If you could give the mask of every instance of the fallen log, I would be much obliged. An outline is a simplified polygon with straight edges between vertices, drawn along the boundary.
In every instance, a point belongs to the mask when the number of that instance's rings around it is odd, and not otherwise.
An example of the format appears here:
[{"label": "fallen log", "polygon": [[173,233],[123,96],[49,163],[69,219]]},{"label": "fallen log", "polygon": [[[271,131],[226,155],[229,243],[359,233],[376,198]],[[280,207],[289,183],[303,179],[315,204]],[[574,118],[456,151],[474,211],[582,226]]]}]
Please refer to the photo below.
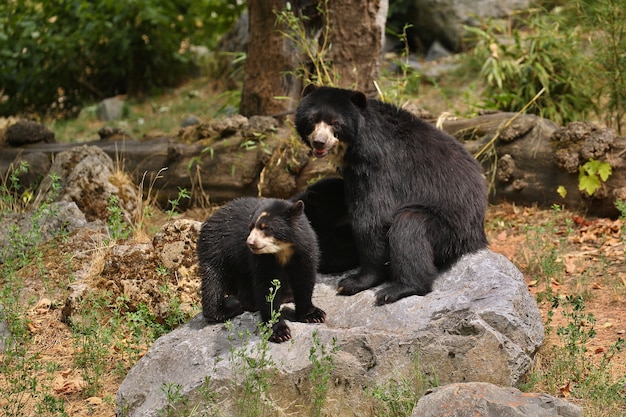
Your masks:
[{"label": "fallen log", "polygon": [[[243,195],[289,197],[316,179],[335,173],[336,169],[327,159],[315,159],[296,137],[292,127],[270,118],[234,116],[226,121],[222,120],[181,129],[178,135],[139,140],[119,136],[80,144],[43,142],[15,147],[5,145],[0,148],[0,178],[7,178],[7,172],[21,160],[27,161],[32,168],[20,178],[26,188],[45,177],[55,155],[72,147],[87,145],[100,147],[143,188],[144,193],[166,208],[168,200],[176,198],[181,187],[192,192],[192,204],[221,203]],[[620,214],[615,205],[618,200],[626,201],[626,139],[616,136],[612,131],[584,122],[573,123],[563,128],[548,120],[532,115],[520,115],[512,113],[494,113],[466,119],[454,118],[433,120],[440,128],[459,139],[483,164],[490,187],[490,202],[495,203],[507,201],[523,205],[535,204],[547,208],[556,205],[591,215],[614,217]],[[579,190],[579,167],[591,159],[609,163],[613,172],[591,195]]]},{"label": "fallen log", "polygon": [[[586,122],[575,122],[565,127],[560,127],[551,121],[534,115],[521,115],[513,113],[494,113],[467,119],[456,119],[440,120],[439,124],[442,129],[462,141],[466,146],[482,163],[490,184],[490,201],[496,203],[507,201],[524,205],[535,204],[547,208],[556,205],[591,215],[613,217],[620,214],[615,204],[618,200],[626,201],[626,163],[625,159],[626,139],[618,136],[609,129],[603,129]],[[612,173],[607,181],[600,181],[599,188],[590,195],[585,191],[579,191],[579,167],[592,160],[610,163]]]}]

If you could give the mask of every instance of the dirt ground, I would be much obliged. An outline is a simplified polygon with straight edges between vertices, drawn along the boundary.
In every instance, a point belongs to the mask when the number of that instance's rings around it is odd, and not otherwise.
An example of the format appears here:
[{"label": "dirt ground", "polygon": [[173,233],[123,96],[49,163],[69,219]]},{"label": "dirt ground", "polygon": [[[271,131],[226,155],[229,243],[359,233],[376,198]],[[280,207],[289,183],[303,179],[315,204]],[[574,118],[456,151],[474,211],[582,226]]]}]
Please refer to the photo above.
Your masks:
[{"label": "dirt ground", "polygon": [[[531,292],[537,297],[543,317],[546,321],[552,308],[551,296],[581,295],[585,301],[586,313],[592,313],[596,320],[594,327],[598,334],[587,342],[588,358],[599,363],[602,357],[619,338],[626,338],[626,280],[625,249],[623,237],[626,221],[605,219],[588,219],[565,210],[549,210],[501,204],[489,208],[487,230],[491,249],[504,255],[516,264],[525,275]],[[70,416],[113,416],[115,408],[114,400],[117,389],[123,377],[123,373],[112,371],[102,376],[100,392],[87,398],[84,393],[85,382],[75,365],[74,357],[80,349],[67,326],[60,321],[62,300],[45,289],[40,282],[25,282],[25,287],[38,301],[28,310],[29,328],[32,335],[31,354],[38,355],[42,370],[32,370],[41,374],[56,399],[63,401],[65,412]],[[623,351],[612,359],[612,371],[616,381],[626,373],[626,356]],[[132,367],[133,360],[123,355],[112,352],[112,359],[120,365],[111,369]],[[554,329],[567,324],[567,320],[556,309],[550,325]],[[51,271],[64,266],[55,259],[46,259],[43,264]],[[547,343],[561,343],[553,330]],[[137,346],[138,357],[145,353],[149,346]],[[46,364],[55,364],[56,372],[45,372]],[[25,415],[34,415],[36,410],[29,406]],[[191,217],[200,221],[202,214],[190,213]],[[567,391],[563,388],[562,395],[567,396]],[[561,395],[557,392],[549,393],[553,395]]]}]

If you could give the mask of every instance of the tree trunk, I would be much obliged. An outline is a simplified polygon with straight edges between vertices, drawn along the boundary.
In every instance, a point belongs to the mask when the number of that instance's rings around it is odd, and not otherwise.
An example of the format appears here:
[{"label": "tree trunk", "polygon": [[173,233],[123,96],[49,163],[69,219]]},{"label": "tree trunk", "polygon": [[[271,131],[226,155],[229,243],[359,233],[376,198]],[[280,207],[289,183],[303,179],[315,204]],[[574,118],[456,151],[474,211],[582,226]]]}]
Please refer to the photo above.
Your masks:
[{"label": "tree trunk", "polygon": [[[283,26],[277,26],[276,17],[276,12],[285,8],[286,0],[254,0],[248,1],[249,19],[249,38],[246,62],[244,72],[244,82],[240,107],[240,113],[247,117],[254,115],[273,115],[294,109],[302,87],[300,82],[293,74],[299,60],[296,52],[282,33],[287,29]],[[280,99],[276,97],[285,97],[293,99]]]},{"label": "tree trunk", "polygon": [[[304,6],[292,1],[294,14],[301,17],[301,21],[313,54],[325,51],[322,64],[330,75],[330,80],[316,78],[316,82],[356,89],[375,95],[374,81],[379,76],[388,0],[318,0],[309,2]],[[240,111],[243,116],[280,114],[294,110],[298,103],[306,71],[315,66],[310,58],[298,46],[284,34],[290,31],[285,23],[277,21],[276,13],[285,9],[286,0],[248,1],[249,19],[249,39]],[[315,70],[310,77],[315,79]]]},{"label": "tree trunk", "polygon": [[388,0],[330,0],[329,4],[330,34],[332,47],[330,51],[330,57],[337,76],[337,85],[344,88],[349,88],[363,91],[369,96],[376,96],[376,90],[373,82],[379,79],[388,4]]}]

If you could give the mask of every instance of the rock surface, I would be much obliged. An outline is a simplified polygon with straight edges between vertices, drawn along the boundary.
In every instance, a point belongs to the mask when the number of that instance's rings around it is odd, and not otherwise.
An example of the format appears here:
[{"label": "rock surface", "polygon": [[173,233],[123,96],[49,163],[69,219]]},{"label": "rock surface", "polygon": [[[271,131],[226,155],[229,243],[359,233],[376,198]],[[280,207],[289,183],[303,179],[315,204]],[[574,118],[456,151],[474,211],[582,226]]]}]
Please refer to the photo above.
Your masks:
[{"label": "rock surface", "polygon": [[[530,368],[533,356],[543,340],[543,327],[535,300],[528,291],[522,275],[504,256],[485,250],[465,257],[440,277],[433,292],[425,297],[412,296],[386,306],[374,306],[375,292],[371,290],[349,297],[336,296],[337,276],[321,276],[315,290],[313,302],[327,312],[327,323],[318,325],[291,322],[293,342],[269,345],[267,353],[275,368],[266,397],[267,407],[287,413],[297,412],[309,404],[311,387],[308,377],[311,370],[310,354],[315,331],[323,347],[334,345],[339,349],[333,356],[335,367],[331,376],[325,411],[331,415],[352,415],[371,411],[371,402],[365,389],[392,379],[400,380],[415,371],[417,356],[421,372],[440,383],[482,381],[507,386],[516,384]],[[227,416],[233,411],[238,393],[236,385],[242,381],[240,357],[257,357],[264,352],[256,331],[258,313],[245,313],[232,320],[232,327],[221,324],[207,325],[201,315],[159,339],[127,375],[117,394],[118,416],[156,416],[168,405],[164,387],[179,387],[179,393],[192,405],[199,401],[198,411],[207,410],[219,403],[219,410]],[[217,397],[216,402],[200,401],[207,380]],[[288,319],[293,311],[287,308],[284,313]]]},{"label": "rock surface", "polygon": [[118,120],[123,117],[125,101],[118,97],[111,97],[101,101],[98,105],[96,110],[96,114],[99,120],[106,121]]},{"label": "rock surface", "polygon": [[456,383],[433,389],[420,399],[413,411],[412,417],[580,417],[582,412],[580,407],[561,399],[546,394],[524,393],[515,388],[497,386],[489,383],[474,382],[472,383]]}]

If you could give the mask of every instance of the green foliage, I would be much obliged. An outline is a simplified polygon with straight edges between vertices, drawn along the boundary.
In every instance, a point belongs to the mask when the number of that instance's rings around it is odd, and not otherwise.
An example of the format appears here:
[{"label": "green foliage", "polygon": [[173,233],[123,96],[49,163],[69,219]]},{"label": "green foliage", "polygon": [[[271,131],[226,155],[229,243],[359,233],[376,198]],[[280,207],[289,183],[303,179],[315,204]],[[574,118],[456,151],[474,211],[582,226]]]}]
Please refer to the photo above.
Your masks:
[{"label": "green foliage", "polygon": [[576,21],[581,21],[586,29],[593,53],[592,57],[584,68],[590,82],[594,82],[598,85],[596,100],[600,101],[606,96],[606,104],[602,105],[607,109],[603,116],[608,126],[613,127],[621,134],[626,113],[626,53],[626,32],[624,24],[626,20],[626,11],[623,0],[579,0],[574,3],[576,7],[572,17]]},{"label": "green foliage", "polygon": [[561,344],[551,346],[549,354],[552,361],[549,367],[538,371],[541,375],[534,375],[529,386],[524,389],[532,389],[534,384],[538,381],[545,383],[551,392],[560,392],[575,398],[591,400],[585,407],[587,415],[622,415],[625,406],[626,390],[625,379],[615,381],[611,376],[611,361],[615,354],[623,350],[626,344],[622,338],[618,338],[603,354],[599,363],[589,359],[586,344],[596,336],[595,323],[595,318],[591,313],[587,313],[584,299],[580,296],[568,295],[551,297],[552,307],[546,325],[548,333],[551,329],[551,321],[555,312],[560,310],[565,320],[565,324],[558,326],[555,333],[560,337]]},{"label": "green foliage", "polygon": [[26,206],[32,199],[32,191],[28,190],[22,191],[19,178],[28,171],[29,165],[27,161],[21,161],[15,168],[11,164],[7,170],[5,177],[1,178],[0,191],[0,220],[3,212],[23,212]]},{"label": "green foliage", "polygon": [[[502,24],[488,23],[484,29],[466,28],[479,39],[474,52],[474,58],[483,63],[481,73],[488,85],[485,95],[487,107],[510,111],[518,111],[542,89],[546,91],[529,110],[562,124],[583,119],[590,111],[594,111],[603,118],[609,127],[613,127],[621,133],[626,113],[626,56],[623,52],[626,48],[626,33],[623,22],[626,18],[626,10],[621,0],[578,0],[573,2],[563,2],[550,11],[539,9],[529,11],[529,16],[516,22],[517,27],[511,31]],[[543,2],[545,7],[554,7],[558,2]],[[507,42],[511,34],[514,42]]]},{"label": "green foliage", "polygon": [[176,214],[176,211],[179,206],[182,199],[190,199],[191,197],[189,191],[184,188],[178,187],[178,196],[174,199],[168,200],[170,207],[167,211],[168,219],[169,222]]},{"label": "green foliage", "polygon": [[131,228],[124,219],[123,213],[120,205],[119,198],[113,194],[109,198],[107,209],[109,216],[107,222],[107,228],[113,242],[129,238],[132,232]]},{"label": "green foliage", "polygon": [[[231,345],[230,358],[233,365],[234,379],[239,380],[238,387],[242,392],[236,396],[236,404],[239,411],[239,415],[249,417],[257,417],[265,415],[267,408],[267,401],[266,394],[270,388],[272,376],[275,369],[275,363],[269,352],[270,346],[269,340],[272,334],[272,327],[279,321],[279,312],[275,311],[273,307],[274,298],[280,286],[280,280],[273,280],[267,299],[271,306],[272,315],[268,323],[258,323],[258,328],[260,341],[257,345],[249,349],[245,346],[250,334],[247,332],[238,334],[237,338],[244,342],[244,346],[237,349]],[[232,325],[229,321],[227,325],[232,329]],[[229,340],[234,341],[234,337],[230,336]]]},{"label": "green foliage", "polygon": [[93,98],[101,98],[123,93],[136,94],[167,86],[172,86],[189,76],[195,67],[192,45],[214,44],[217,38],[239,15],[245,4],[223,0],[178,0],[165,2],[157,0],[104,1],[11,1],[0,2],[0,58],[2,65],[0,72],[0,116],[24,111],[74,113],[80,103]]},{"label": "green foliage", "polygon": [[597,190],[601,188],[603,183],[606,182],[609,177],[612,173],[611,165],[607,162],[598,161],[598,160],[591,159],[579,167],[579,190],[584,192],[591,197]]},{"label": "green foliage", "polygon": [[[580,44],[579,34],[574,30],[569,29],[563,30],[561,23],[562,17],[554,13],[532,13],[525,23],[524,30],[514,29],[512,33],[508,34],[505,27],[492,23],[483,29],[467,27],[468,31],[477,36],[478,42],[474,52],[482,63],[481,75],[487,83],[486,96],[486,107],[515,112],[522,110],[527,103],[534,101],[529,111],[550,119],[560,124],[565,124],[574,120],[581,120],[594,106],[592,95],[593,87],[580,68],[584,68],[584,59],[579,52]],[[512,43],[505,40],[505,34],[512,36]]]},{"label": "green foliage", "polygon": [[102,377],[106,371],[106,366],[110,353],[109,347],[112,342],[112,336],[108,329],[100,324],[101,313],[104,307],[104,301],[93,296],[89,301],[89,307],[82,310],[80,320],[73,320],[72,323],[75,350],[74,363],[77,368],[81,369],[82,377],[86,384],[84,390],[84,394],[88,397],[98,395],[101,387],[101,381]]},{"label": "green foliage", "polygon": [[379,86],[377,82],[374,82],[381,100],[390,102],[400,106],[403,104],[402,101],[406,96],[414,96],[418,94],[422,76],[412,68],[409,61],[410,51],[407,34],[407,30],[413,26],[406,23],[402,29],[402,33],[395,33],[388,29],[387,32],[393,36],[397,37],[404,46],[400,56],[395,62],[401,73],[390,76],[392,83],[385,93]]}]

